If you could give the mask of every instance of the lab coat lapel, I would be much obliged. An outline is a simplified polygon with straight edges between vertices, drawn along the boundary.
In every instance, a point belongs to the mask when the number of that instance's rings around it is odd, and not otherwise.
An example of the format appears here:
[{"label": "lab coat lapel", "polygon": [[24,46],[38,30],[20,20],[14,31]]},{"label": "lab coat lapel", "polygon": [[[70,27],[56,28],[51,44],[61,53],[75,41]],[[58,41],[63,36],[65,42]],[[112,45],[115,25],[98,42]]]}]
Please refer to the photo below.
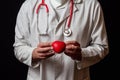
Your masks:
[{"label": "lab coat lapel", "polygon": [[[63,14],[61,18],[60,19],[59,23],[60,23],[68,17],[70,17],[70,3],[69,4],[68,3],[69,7],[66,7],[67,9]],[[78,11],[78,9],[76,5],[81,3],[83,1],[81,0],[74,0],[73,4],[74,2],[73,10],[73,14]]]},{"label": "lab coat lapel", "polygon": [[[70,17],[70,3],[69,5],[68,3],[69,7],[66,7],[66,11],[64,11],[59,21],[59,23],[60,23],[66,19]],[[78,10],[75,5],[74,3],[73,10],[73,14]]]},{"label": "lab coat lapel", "polygon": [[51,2],[50,4],[50,0],[48,5],[49,7],[49,20],[51,24],[51,21],[55,21],[53,22],[58,23],[58,20],[56,16],[57,16],[54,10],[54,7],[53,9]]},{"label": "lab coat lapel", "polygon": [[[60,32],[63,32],[64,29],[62,28],[69,27],[66,25],[68,25],[68,21],[70,17],[70,5],[68,8],[67,6],[65,12],[63,12],[63,13],[58,24],[56,26],[55,31],[55,35],[57,36],[54,36],[58,39],[62,38],[63,36],[64,35]],[[73,6],[73,16],[76,11],[77,12],[78,9],[77,9],[75,5]],[[73,18],[75,16],[71,17]],[[67,24],[66,23],[67,20]],[[72,24],[72,21],[71,22]]]},{"label": "lab coat lapel", "polygon": [[77,4],[82,2],[84,0],[74,0],[74,3],[78,3]]}]

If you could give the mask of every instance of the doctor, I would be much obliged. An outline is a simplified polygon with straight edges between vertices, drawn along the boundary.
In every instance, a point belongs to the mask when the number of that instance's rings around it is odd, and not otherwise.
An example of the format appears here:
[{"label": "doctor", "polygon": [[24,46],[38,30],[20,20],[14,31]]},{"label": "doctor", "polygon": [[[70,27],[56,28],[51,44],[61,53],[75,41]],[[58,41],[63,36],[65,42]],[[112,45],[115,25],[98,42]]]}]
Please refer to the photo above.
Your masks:
[{"label": "doctor", "polygon": [[[90,80],[89,67],[99,62],[100,61],[108,54],[109,50],[107,35],[105,25],[103,13],[100,5],[98,1],[96,0],[26,0],[22,5],[19,11],[17,18],[15,29],[15,41],[13,45],[16,58],[21,62],[29,66],[27,78],[27,80]],[[57,40],[61,40],[65,42],[66,46],[66,47],[65,51],[59,54],[58,54],[54,52],[52,47],[51,46],[52,42]]]}]

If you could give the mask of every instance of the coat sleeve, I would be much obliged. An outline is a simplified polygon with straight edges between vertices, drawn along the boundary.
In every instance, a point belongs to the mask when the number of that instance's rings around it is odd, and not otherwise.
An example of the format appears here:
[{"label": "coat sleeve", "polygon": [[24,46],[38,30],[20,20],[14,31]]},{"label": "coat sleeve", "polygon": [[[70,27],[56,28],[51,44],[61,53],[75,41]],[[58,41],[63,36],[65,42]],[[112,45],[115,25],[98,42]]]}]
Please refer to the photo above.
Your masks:
[{"label": "coat sleeve", "polygon": [[21,62],[29,66],[32,66],[33,67],[38,65],[39,63],[40,62],[36,63],[32,63],[32,53],[35,48],[36,47],[31,47],[31,46],[28,40],[30,34],[29,29],[30,25],[28,16],[29,14],[28,15],[29,4],[26,0],[22,5],[18,13],[16,22],[15,31],[15,41],[13,45],[14,49],[15,57]]},{"label": "coat sleeve", "polygon": [[76,61],[77,65],[78,70],[79,69],[91,66],[91,65],[95,64],[103,59],[109,52],[108,41],[107,34],[105,26],[104,18],[102,10],[100,5],[97,1],[98,0],[93,0],[97,2],[95,2],[94,10],[93,8],[93,14],[92,18],[93,22],[91,37],[91,40],[88,46],[84,48],[82,48],[82,60],[80,61]]}]

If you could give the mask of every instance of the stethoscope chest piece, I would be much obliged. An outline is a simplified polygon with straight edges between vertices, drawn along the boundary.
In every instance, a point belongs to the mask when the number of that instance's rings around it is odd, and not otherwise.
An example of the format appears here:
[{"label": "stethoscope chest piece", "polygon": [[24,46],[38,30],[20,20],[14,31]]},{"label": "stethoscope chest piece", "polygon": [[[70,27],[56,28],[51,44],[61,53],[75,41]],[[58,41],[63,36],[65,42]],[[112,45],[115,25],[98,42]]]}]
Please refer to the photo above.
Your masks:
[{"label": "stethoscope chest piece", "polygon": [[63,33],[64,35],[64,36],[68,37],[71,36],[72,32],[70,28],[69,29],[65,29]]}]

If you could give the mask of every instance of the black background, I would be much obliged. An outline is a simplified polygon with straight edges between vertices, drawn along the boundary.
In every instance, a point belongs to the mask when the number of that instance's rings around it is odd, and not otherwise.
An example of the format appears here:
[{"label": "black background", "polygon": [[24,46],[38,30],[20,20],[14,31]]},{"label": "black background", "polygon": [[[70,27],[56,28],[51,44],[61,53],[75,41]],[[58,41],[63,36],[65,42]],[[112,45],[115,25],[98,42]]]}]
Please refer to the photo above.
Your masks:
[{"label": "black background", "polygon": [[[27,66],[19,62],[14,56],[13,48],[14,38],[14,31],[16,19],[17,14],[21,5],[24,0],[9,0],[5,2],[1,2],[1,10],[0,8],[1,18],[0,35],[0,41],[1,45],[0,50],[1,50],[0,55],[0,75],[2,79],[0,80],[26,80]],[[99,0],[102,6],[104,14],[108,35],[110,50],[109,55],[99,63],[91,67],[90,72],[91,70],[91,80],[119,80],[119,67],[118,67],[120,62],[119,61],[119,53],[120,55],[119,48],[119,42],[120,32],[118,28],[120,27],[118,23],[119,19],[118,13],[120,9],[119,10],[118,4],[119,3],[115,1],[117,0]]]}]

